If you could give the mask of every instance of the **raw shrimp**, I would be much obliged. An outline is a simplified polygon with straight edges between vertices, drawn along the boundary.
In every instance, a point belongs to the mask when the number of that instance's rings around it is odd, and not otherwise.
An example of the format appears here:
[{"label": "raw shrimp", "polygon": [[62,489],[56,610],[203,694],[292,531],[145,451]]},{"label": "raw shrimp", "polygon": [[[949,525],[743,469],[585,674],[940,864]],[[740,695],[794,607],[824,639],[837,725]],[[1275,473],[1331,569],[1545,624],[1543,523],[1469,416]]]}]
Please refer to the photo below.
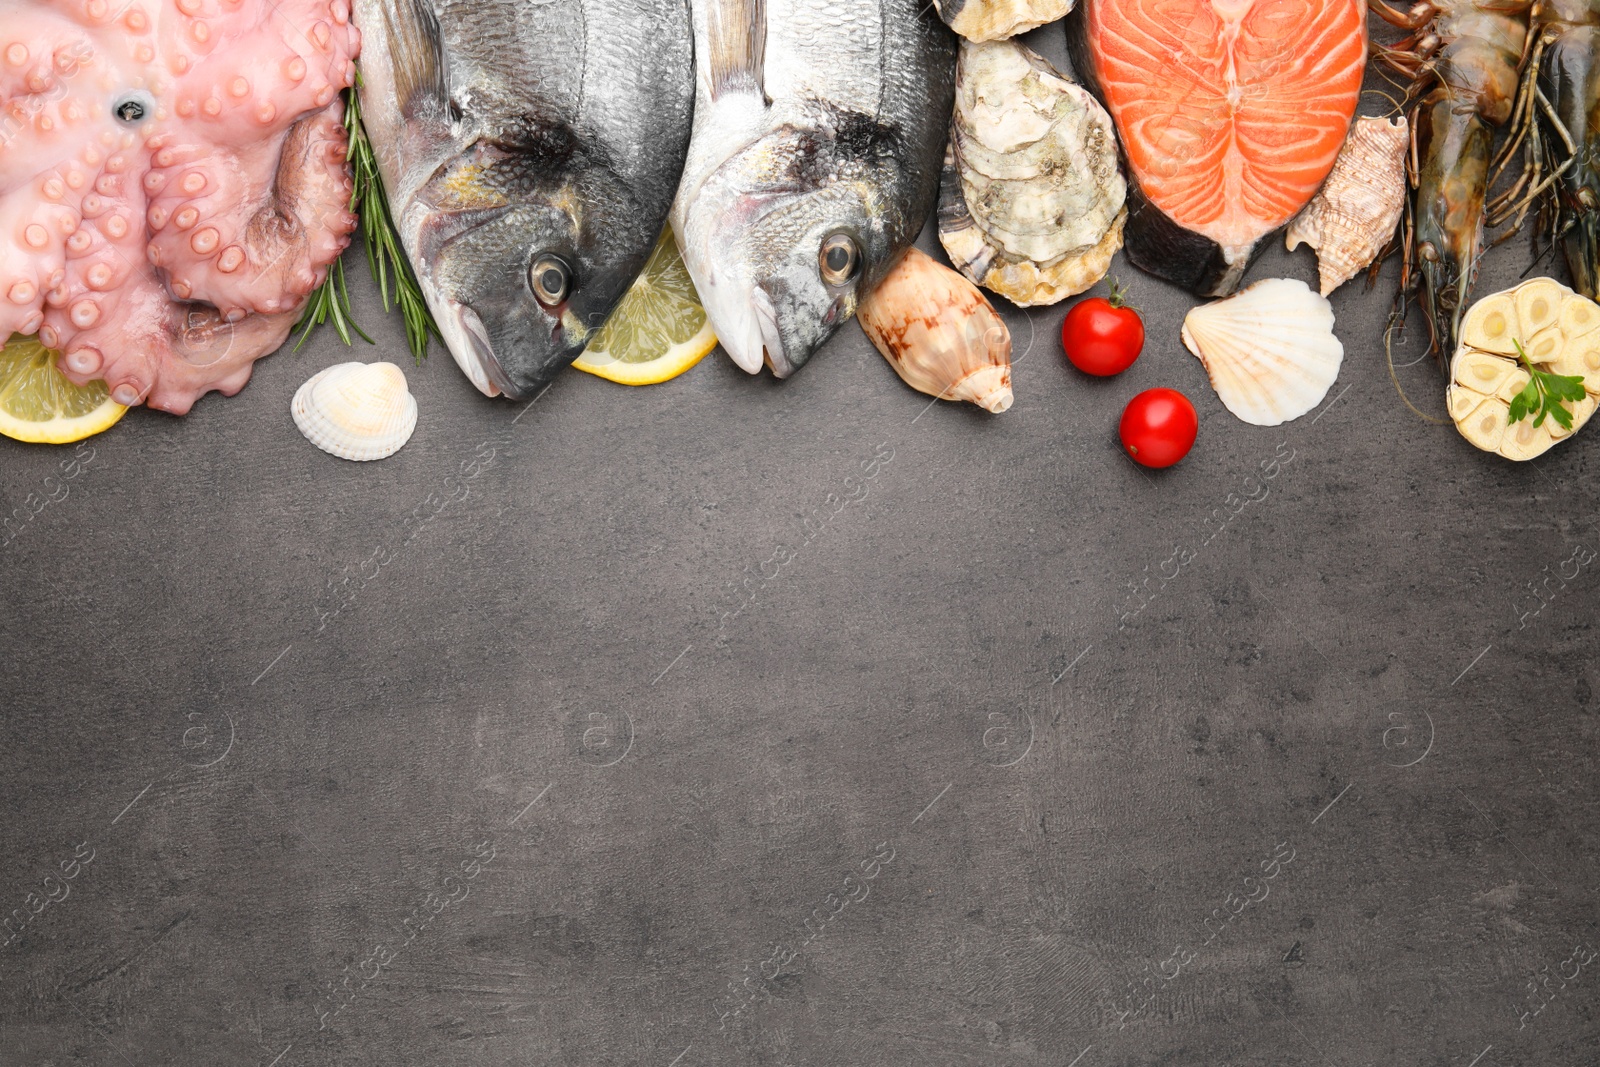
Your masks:
[{"label": "raw shrimp", "polygon": [[1521,147],[1525,164],[1520,178],[1490,204],[1491,222],[1523,219],[1532,203],[1539,202],[1541,228],[1561,243],[1576,291],[1594,299],[1600,286],[1600,171],[1595,156],[1600,150],[1600,0],[1538,0],[1532,11],[1530,27],[1530,59],[1526,64],[1506,146],[1496,164],[1497,173]]},{"label": "raw shrimp", "polygon": [[1420,284],[1420,300],[1429,325],[1431,350],[1446,356],[1453,350],[1482,251],[1493,132],[1512,115],[1528,38],[1530,0],[1424,0],[1402,13],[1381,0],[1368,0],[1373,13],[1411,34],[1393,47],[1374,47],[1379,60],[1411,80],[1406,103],[1413,106],[1412,125],[1414,141],[1409,168],[1416,201],[1406,233],[1402,293]]}]

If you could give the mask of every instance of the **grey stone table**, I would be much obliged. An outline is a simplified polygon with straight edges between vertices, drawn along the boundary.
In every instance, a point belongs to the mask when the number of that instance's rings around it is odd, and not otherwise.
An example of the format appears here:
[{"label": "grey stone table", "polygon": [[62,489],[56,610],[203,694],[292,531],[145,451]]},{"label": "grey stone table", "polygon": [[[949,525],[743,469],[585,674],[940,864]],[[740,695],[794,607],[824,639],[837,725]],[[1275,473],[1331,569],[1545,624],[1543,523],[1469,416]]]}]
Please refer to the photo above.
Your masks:
[{"label": "grey stone table", "polygon": [[[1486,456],[1401,405],[1379,343],[1394,276],[1336,295],[1345,368],[1319,410],[1280,429],[1249,428],[1225,412],[1176,335],[1188,298],[1118,264],[1151,327],[1145,356],[1121,378],[1089,382],[1059,357],[1060,308],[1006,314],[1016,337],[1016,407],[999,417],[911,393],[851,326],[792,381],[746,377],[718,354],[673,383],[632,391],[572,371],[530,405],[483,399],[440,351],[417,369],[354,258],[361,318],[380,343],[348,351],[329,333],[263,361],[238,398],[207,398],[182,420],[140,410],[76,451],[0,443],[4,509],[50,499],[0,547],[0,915],[0,1064],[10,1065],[922,1065],[1497,1065],[1589,1063],[1600,1040],[1596,834],[1594,617],[1600,536],[1593,431],[1524,466]],[[414,440],[392,460],[358,466],[316,452],[289,422],[289,397],[314,370],[352,357],[405,363],[422,412]],[[1169,472],[1144,472],[1118,453],[1114,425],[1127,398],[1155,384],[1183,389],[1202,415],[1196,451]],[[1439,410],[1437,377],[1412,340],[1396,348],[1401,380],[1427,411]],[[1527,253],[1509,246],[1490,259],[1480,292],[1513,283]],[[1272,251],[1253,273],[1311,278],[1311,259]]]}]

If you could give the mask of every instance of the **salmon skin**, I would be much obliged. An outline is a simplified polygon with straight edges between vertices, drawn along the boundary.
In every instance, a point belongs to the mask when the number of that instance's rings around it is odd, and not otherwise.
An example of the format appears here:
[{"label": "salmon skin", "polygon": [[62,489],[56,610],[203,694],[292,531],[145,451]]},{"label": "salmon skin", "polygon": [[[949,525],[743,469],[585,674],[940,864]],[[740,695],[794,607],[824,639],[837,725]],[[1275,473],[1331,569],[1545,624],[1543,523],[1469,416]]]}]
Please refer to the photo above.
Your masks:
[{"label": "salmon skin", "polygon": [[1362,0],[1084,0],[1067,21],[1068,47],[1078,73],[1098,95],[1115,121],[1129,178],[1126,251],[1136,266],[1205,296],[1224,296],[1234,291],[1267,235],[1285,225],[1313,196],[1333,166],[1356,109],[1367,56],[1366,8]]}]

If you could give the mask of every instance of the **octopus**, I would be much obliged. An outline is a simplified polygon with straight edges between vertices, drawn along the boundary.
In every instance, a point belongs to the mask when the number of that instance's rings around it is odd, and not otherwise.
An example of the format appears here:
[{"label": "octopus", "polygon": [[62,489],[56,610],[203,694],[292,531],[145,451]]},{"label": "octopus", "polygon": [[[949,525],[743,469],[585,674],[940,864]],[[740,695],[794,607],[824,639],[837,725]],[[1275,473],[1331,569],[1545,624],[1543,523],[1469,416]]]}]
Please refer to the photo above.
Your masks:
[{"label": "octopus", "polygon": [[353,84],[360,39],[347,0],[18,0],[0,26],[0,337],[29,333],[60,354],[57,367],[75,384],[104,379],[115,402],[184,414],[208,390],[233,396],[248,382],[254,361],[278,348],[355,228],[341,90]]}]

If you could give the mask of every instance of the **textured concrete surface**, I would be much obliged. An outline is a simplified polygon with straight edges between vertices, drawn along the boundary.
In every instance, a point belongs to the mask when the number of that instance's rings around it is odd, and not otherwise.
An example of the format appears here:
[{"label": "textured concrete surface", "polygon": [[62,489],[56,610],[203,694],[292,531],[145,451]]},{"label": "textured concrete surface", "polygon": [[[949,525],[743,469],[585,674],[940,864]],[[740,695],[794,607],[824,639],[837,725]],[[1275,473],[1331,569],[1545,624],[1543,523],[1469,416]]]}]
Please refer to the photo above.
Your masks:
[{"label": "textured concrete surface", "polygon": [[[353,465],[314,451],[289,423],[290,395],[316,369],[351,358],[406,358],[354,259],[362,319],[381,343],[348,351],[330,334],[265,360],[240,397],[206,399],[184,420],[141,411],[77,451],[0,443],[0,492],[13,521],[0,546],[0,915],[0,1065],[848,1065],[1522,1065],[1589,1063],[1600,1039],[1595,664],[1596,430],[1519,467],[1407,412],[1388,377],[1379,336],[1394,277],[1336,295],[1346,366],[1320,410],[1277,430],[1245,427],[1223,409],[1176,335],[1188,298],[1119,266],[1151,328],[1146,355],[1120,379],[1090,382],[1063,363],[1056,338],[1064,308],[1008,314],[1016,339],[1016,407],[996,418],[907,390],[853,327],[790,382],[745,377],[719,354],[674,383],[634,391],[571,372],[530,407],[480,398],[442,352],[409,374],[422,411],[414,441],[388,462]],[[1122,403],[1155,384],[1182,388],[1202,414],[1197,450],[1170,472],[1143,472],[1120,456],[1113,437]],[[1398,372],[1424,410],[1439,411],[1437,372],[1425,362]],[[1513,244],[1490,259],[1481,292],[1513,283],[1527,252]],[[1312,277],[1312,259],[1271,252],[1253,275]]]}]

